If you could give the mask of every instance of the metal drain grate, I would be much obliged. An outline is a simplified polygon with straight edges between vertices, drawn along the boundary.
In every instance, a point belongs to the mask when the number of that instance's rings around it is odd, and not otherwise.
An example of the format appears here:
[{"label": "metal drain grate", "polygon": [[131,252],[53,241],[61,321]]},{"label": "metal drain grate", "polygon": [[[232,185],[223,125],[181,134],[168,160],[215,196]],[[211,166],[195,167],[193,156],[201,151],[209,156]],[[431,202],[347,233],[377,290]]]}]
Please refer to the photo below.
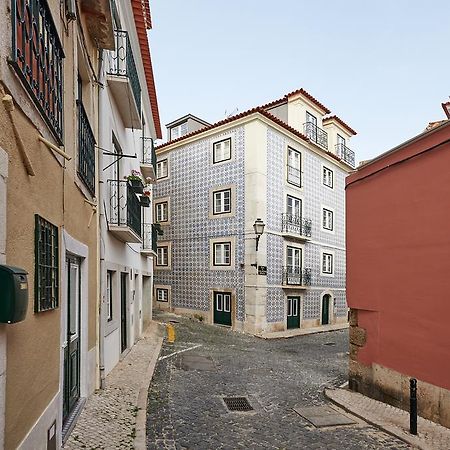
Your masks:
[{"label": "metal drain grate", "polygon": [[224,397],[223,399],[226,405],[230,411],[239,411],[244,412],[253,410],[253,408],[246,397]]},{"label": "metal drain grate", "polygon": [[323,344],[323,345],[329,346],[333,346],[337,344],[334,342],[328,342]]}]

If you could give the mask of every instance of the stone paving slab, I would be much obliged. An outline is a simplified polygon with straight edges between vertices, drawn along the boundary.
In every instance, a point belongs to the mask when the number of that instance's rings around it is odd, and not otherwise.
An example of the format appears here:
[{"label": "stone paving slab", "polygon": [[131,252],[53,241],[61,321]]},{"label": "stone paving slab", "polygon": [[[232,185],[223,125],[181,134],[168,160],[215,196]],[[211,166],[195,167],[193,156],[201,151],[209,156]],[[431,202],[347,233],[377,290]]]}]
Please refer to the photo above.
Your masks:
[{"label": "stone paving slab", "polygon": [[358,417],[401,439],[406,442],[415,447],[424,450],[450,450],[450,429],[444,427],[424,418],[418,417],[418,435],[414,436],[409,433],[409,413],[400,409],[365,396],[359,393],[344,389],[337,388],[335,389],[325,389],[325,395],[332,401],[339,406]]},{"label": "stone paving slab", "polygon": [[125,357],[116,366],[106,378],[105,382],[106,386],[104,390],[98,390],[88,398],[85,406],[69,438],[62,448],[70,450],[77,449],[145,449],[145,430],[147,391],[162,344],[162,332],[156,323],[152,323],[141,340],[136,343]]},{"label": "stone paving slab", "polygon": [[297,407],[293,409],[301,416],[313,424],[316,428],[334,426],[355,424],[356,422],[347,416],[328,406],[317,406],[313,407]]},{"label": "stone paving slab", "polygon": [[277,332],[264,332],[255,336],[265,339],[274,339],[291,338],[297,336],[313,334],[335,331],[344,329],[348,329],[349,325],[348,322],[344,324],[340,324],[324,325],[319,327],[290,329],[288,330]]}]

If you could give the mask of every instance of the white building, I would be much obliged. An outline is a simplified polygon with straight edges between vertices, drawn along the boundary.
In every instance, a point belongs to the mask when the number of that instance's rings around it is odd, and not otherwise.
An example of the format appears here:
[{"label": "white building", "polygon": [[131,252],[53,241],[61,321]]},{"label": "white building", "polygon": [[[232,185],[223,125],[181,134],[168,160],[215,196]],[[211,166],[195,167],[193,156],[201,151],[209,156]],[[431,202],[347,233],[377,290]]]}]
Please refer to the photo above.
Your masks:
[{"label": "white building", "polygon": [[148,2],[142,2],[141,11],[136,3],[112,1],[112,5],[115,40],[115,51],[105,52],[101,83],[99,115],[100,119],[99,142],[100,201],[102,212],[100,220],[100,271],[102,302],[102,319],[100,329],[100,364],[102,376],[106,376],[128,350],[140,337],[151,319],[153,260],[155,253],[152,249],[152,210],[149,206],[149,197],[142,194],[142,185],[133,188],[127,177],[135,173],[147,184],[155,182],[155,157],[152,140],[161,136],[160,124],[147,37],[147,31],[151,26]]},{"label": "white building", "polygon": [[[275,101],[210,125],[190,115],[169,124],[168,135],[170,140],[156,149],[158,183],[155,188],[153,207],[156,221],[162,225],[164,235],[158,241],[158,256],[156,265],[154,303],[157,308],[203,317],[205,321],[229,326],[255,334],[295,328],[312,327],[348,321],[345,293],[345,232],[344,179],[354,166],[354,154],[347,146],[354,131],[307,92],[301,89]],[[254,227],[257,218],[265,222],[265,229],[256,246]]]}]

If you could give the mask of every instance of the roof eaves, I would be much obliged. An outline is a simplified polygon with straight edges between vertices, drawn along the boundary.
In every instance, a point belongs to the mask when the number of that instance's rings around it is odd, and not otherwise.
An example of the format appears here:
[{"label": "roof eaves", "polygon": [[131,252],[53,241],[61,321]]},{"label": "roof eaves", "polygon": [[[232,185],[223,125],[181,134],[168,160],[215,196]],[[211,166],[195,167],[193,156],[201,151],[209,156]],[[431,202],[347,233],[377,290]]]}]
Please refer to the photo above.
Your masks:
[{"label": "roof eaves", "polygon": [[338,123],[350,133],[354,135],[355,135],[358,133],[348,125],[341,119],[338,116],[334,115],[333,116],[327,117],[323,119],[323,123],[330,121],[335,121]]},{"label": "roof eaves", "polygon": [[286,94],[286,96],[284,97],[288,98],[298,94],[302,95],[318,107],[326,114],[332,113],[331,112],[331,111],[314,97],[302,88],[301,88]]}]

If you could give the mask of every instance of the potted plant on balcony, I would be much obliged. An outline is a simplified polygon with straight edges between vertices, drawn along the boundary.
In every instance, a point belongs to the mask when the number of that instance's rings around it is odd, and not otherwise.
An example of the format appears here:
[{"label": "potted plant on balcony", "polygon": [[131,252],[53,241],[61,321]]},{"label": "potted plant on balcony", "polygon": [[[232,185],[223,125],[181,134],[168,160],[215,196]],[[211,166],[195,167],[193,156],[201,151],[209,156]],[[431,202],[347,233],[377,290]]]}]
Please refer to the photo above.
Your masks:
[{"label": "potted plant on balcony", "polygon": [[150,207],[151,187],[148,185],[143,186],[142,195],[140,199],[140,203],[142,207]]},{"label": "potted plant on balcony", "polygon": [[128,181],[134,193],[138,194],[142,194],[144,186],[141,176],[139,171],[133,170],[132,170],[130,175],[129,175],[125,177]]}]

